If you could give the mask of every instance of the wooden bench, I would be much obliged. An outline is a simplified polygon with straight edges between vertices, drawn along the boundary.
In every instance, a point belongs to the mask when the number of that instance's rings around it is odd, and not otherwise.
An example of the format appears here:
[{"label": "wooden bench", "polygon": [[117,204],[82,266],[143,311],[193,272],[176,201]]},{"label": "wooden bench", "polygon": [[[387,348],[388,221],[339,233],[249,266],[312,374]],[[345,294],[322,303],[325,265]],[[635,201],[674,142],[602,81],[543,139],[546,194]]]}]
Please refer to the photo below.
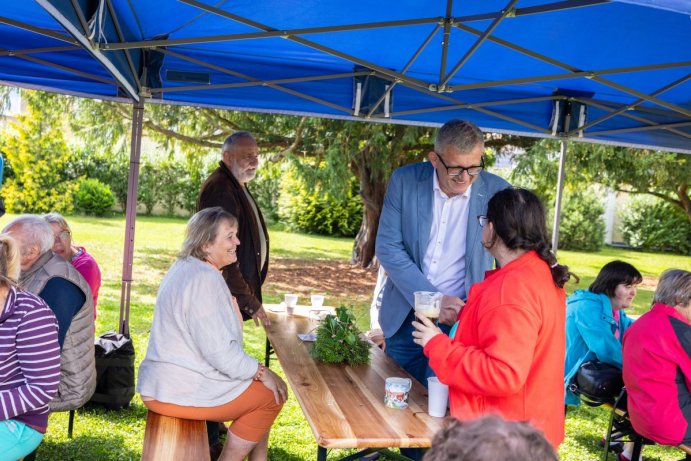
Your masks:
[{"label": "wooden bench", "polygon": [[205,420],[189,420],[164,416],[148,410],[141,461],[160,461],[181,460],[210,461],[210,455]]},{"label": "wooden bench", "polygon": [[309,318],[309,307],[298,306],[293,316],[271,311],[276,306],[264,304],[272,324],[265,327],[267,338],[267,352],[274,350],[294,394],[311,428],[318,446],[317,461],[326,461],[327,450],[348,448],[363,450],[359,455],[351,455],[344,459],[352,459],[374,451],[383,451],[391,458],[401,459],[390,452],[386,448],[422,448],[429,447],[434,434],[443,427],[443,418],[430,417],[427,413],[428,391],[415,379],[409,395],[409,407],[403,410],[388,408],[383,403],[385,378],[392,376],[408,377],[407,373],[376,347],[372,347],[370,353],[371,362],[369,366],[328,365],[315,361],[310,354],[311,343],[304,343],[298,339],[297,334],[309,332],[318,326],[318,321]]}]

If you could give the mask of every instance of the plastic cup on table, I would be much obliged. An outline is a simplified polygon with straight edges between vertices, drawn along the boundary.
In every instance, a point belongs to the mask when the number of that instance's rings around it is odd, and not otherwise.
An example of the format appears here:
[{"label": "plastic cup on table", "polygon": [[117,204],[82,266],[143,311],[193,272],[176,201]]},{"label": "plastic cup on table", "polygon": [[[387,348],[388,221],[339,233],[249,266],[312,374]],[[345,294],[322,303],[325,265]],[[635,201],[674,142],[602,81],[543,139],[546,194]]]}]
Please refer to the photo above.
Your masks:
[{"label": "plastic cup on table", "polygon": [[325,299],[324,295],[317,294],[313,294],[312,296],[311,294],[311,305],[313,309],[321,309],[323,305]]},{"label": "plastic cup on table", "polygon": [[448,385],[441,383],[437,377],[428,377],[428,414],[433,417],[444,417],[446,414],[448,403]]},{"label": "plastic cup on table", "polygon": [[286,313],[289,315],[293,315],[295,306],[297,305],[298,297],[297,295],[288,293],[290,294],[284,294],[284,301],[286,305]]}]

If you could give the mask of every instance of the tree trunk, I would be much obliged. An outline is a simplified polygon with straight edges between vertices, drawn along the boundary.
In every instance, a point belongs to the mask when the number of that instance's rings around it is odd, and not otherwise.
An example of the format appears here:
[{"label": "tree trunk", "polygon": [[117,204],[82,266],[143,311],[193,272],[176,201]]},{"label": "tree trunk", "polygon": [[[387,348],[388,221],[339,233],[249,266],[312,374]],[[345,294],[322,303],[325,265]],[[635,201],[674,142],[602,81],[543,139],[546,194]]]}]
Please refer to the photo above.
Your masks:
[{"label": "tree trunk", "polygon": [[372,266],[375,255],[375,241],[386,188],[386,180],[373,174],[366,160],[368,148],[364,148],[358,160],[351,162],[351,168],[358,177],[360,184],[360,194],[364,205],[362,223],[354,242],[351,263],[367,269]]}]

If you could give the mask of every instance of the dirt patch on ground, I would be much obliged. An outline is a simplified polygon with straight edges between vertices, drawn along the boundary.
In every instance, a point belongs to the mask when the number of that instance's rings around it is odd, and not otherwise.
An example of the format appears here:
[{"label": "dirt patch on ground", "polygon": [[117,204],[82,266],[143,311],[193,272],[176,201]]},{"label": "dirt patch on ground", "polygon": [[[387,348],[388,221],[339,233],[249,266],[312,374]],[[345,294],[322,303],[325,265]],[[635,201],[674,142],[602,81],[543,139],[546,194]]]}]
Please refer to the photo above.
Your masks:
[{"label": "dirt patch on ground", "polygon": [[[327,300],[327,304],[342,303],[369,303],[376,281],[377,269],[363,269],[344,261],[318,260],[309,260],[286,258],[272,258],[270,262],[269,275],[262,291],[269,295],[281,296],[287,292],[295,293],[302,297],[306,297],[313,293],[322,293],[335,299]],[[308,303],[307,298],[302,298],[299,303]]]},{"label": "dirt patch on ground", "polygon": [[639,286],[637,287],[642,288],[644,288],[652,290],[655,290],[657,286],[658,282],[658,278],[657,277],[649,276],[643,276],[643,280]]}]

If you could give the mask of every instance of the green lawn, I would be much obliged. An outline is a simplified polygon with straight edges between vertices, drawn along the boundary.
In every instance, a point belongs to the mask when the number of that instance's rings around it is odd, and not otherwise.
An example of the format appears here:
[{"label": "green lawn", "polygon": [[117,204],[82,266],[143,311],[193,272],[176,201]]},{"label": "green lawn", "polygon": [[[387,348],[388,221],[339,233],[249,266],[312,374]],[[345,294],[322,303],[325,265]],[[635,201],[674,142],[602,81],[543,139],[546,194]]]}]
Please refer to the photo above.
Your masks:
[{"label": "green lawn", "polygon": [[[37,458],[43,460],[132,460],[140,458],[144,427],[145,409],[137,396],[129,409],[117,412],[107,412],[96,408],[77,412],[74,439],[67,439],[67,413],[51,415],[49,428]],[[157,288],[163,275],[174,259],[183,238],[185,221],[177,219],[139,217],[136,230],[134,268],[134,282],[132,287],[131,330],[139,362],[144,356]],[[98,334],[116,328],[119,308],[122,253],[125,227],[123,218],[99,219],[72,216],[70,220],[75,240],[86,247],[97,259],[103,272],[103,284],[99,299]],[[559,258],[583,279],[577,288],[587,288],[601,266],[612,259],[621,259],[631,262],[647,277],[656,278],[664,268],[677,267],[691,270],[691,258],[664,254],[654,254],[609,248],[597,253],[559,252]],[[316,455],[316,443],[295,399],[291,398],[276,422],[270,441],[270,459],[287,461],[313,459]],[[605,429],[607,413],[599,408],[582,408],[569,413],[567,420],[567,438],[560,450],[561,458],[567,461],[596,460],[602,455],[597,444]],[[301,235],[271,230],[272,257],[349,260],[352,240]],[[258,358],[263,357],[264,336],[261,329],[248,322],[245,329],[246,348]],[[681,458],[680,452],[669,448],[645,448],[646,459],[670,461]],[[653,286],[647,286],[640,290],[633,311],[640,314],[649,307]],[[354,304],[362,327],[367,324],[368,302],[361,301]],[[6,216],[0,219],[0,226],[4,226],[12,217]],[[278,300],[278,293],[268,293],[268,300]],[[335,459],[344,452],[330,454],[329,459]]]}]

